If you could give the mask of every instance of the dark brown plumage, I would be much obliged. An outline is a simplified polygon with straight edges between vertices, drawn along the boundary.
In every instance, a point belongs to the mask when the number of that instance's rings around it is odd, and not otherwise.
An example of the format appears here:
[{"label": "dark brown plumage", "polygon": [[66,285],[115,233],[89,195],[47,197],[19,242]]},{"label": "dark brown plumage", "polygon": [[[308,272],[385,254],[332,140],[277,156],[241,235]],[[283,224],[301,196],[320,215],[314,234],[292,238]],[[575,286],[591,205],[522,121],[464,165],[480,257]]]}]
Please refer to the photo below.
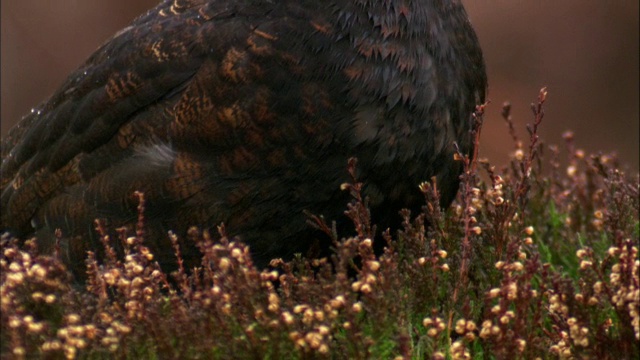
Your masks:
[{"label": "dark brown plumage", "polygon": [[[46,103],[24,118],[2,142],[1,228],[21,237],[37,235],[41,248],[52,249],[55,228],[62,229],[64,255],[76,271],[83,271],[86,251],[99,249],[92,220],[106,218],[113,227],[136,223],[136,190],[146,193],[147,242],[162,264],[172,263],[173,253],[165,233],[171,229],[182,235],[190,225],[212,227],[224,221],[230,234],[239,236],[250,245],[259,264],[264,265],[273,256],[288,256],[310,243],[304,210],[343,222],[347,195],[338,188],[348,178],[345,169],[348,157],[356,156],[376,222],[389,226],[400,217],[396,213],[403,207],[417,209],[423,201],[417,184],[436,175],[445,207],[457,193],[460,164],[453,161],[453,142],[457,142],[463,151],[471,152],[470,117],[475,105],[485,100],[486,78],[481,51],[461,3],[455,0],[262,0],[174,0],[161,3],[110,39],[79,68]],[[192,257],[193,245],[184,244],[188,257]]]}]

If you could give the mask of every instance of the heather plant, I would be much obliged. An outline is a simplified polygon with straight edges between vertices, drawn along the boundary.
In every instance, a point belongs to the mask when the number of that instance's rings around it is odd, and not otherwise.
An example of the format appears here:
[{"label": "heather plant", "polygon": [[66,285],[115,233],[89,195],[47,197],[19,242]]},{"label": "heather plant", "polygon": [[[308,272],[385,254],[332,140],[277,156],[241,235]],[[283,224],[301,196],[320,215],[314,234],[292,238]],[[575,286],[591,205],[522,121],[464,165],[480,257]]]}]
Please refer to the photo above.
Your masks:
[{"label": "heather plant", "polygon": [[[352,179],[341,187],[353,196],[344,213],[354,222],[351,233],[337,234],[335,225],[310,213],[310,224],[325,232],[334,242],[331,257],[310,260],[299,256],[290,261],[275,258],[267,269],[259,269],[253,264],[248,247],[227,234],[222,224],[216,234],[192,228],[186,240],[169,233],[179,268],[171,274],[164,273],[145,244],[145,195],[139,196],[139,222],[134,234],[120,229],[114,238],[101,222],[95,224],[102,243],[101,255],[87,253],[87,280],[80,285],[72,279],[62,263],[59,248],[51,255],[39,255],[35,238],[24,242],[4,236],[1,241],[0,277],[1,315],[0,351],[3,358],[115,358],[414,359],[515,359],[580,358],[627,359],[640,357],[639,238],[639,177],[629,175],[612,155],[588,154],[578,148],[571,132],[564,135],[565,148],[544,145],[538,136],[547,95],[544,88],[532,106],[533,118],[525,142],[518,137],[508,104],[503,104],[502,115],[514,145],[511,161],[500,169],[476,154],[456,154],[464,167],[458,199],[449,210],[439,208],[438,184],[433,180],[419,185],[426,201],[421,214],[401,210],[402,226],[397,232],[377,228],[372,224],[361,182],[356,178],[357,161],[353,158],[346,167]],[[203,255],[200,267],[185,270],[181,260],[181,243],[195,241]],[[472,118],[477,150],[486,106],[478,107]]]}]

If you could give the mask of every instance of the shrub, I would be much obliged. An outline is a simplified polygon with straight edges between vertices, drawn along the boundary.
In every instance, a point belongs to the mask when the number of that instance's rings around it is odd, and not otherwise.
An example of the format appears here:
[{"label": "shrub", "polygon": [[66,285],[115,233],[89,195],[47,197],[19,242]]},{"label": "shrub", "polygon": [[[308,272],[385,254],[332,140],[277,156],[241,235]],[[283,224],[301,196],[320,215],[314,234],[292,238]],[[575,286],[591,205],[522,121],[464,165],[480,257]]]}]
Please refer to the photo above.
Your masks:
[{"label": "shrub", "polygon": [[[1,352],[3,357],[84,358],[279,358],[394,359],[427,358],[440,359],[637,358],[640,335],[638,254],[639,222],[638,177],[627,176],[613,155],[588,155],[575,147],[573,135],[566,133],[566,166],[557,147],[545,147],[537,137],[547,93],[543,88],[533,108],[534,118],[527,145],[518,139],[506,103],[502,112],[515,146],[511,162],[499,170],[481,158],[456,155],[465,167],[458,199],[448,211],[439,209],[437,183],[429,182],[419,185],[426,201],[421,215],[402,210],[403,226],[397,233],[376,230],[360,192],[363,185],[355,178],[356,159],[347,164],[353,181],[342,186],[354,198],[345,211],[354,223],[354,232],[339,235],[322,218],[311,216],[312,223],[333,238],[334,250],[331,258],[315,259],[273,260],[268,270],[255,268],[247,246],[227,236],[222,225],[217,235],[192,229],[189,241],[196,241],[203,255],[200,268],[183,269],[180,259],[180,239],[170,233],[180,268],[173,274],[163,273],[144,244],[144,199],[141,193],[139,231],[131,237],[122,230],[118,239],[111,239],[101,224],[97,224],[106,255],[100,261],[90,252],[86,260],[88,280],[82,287],[74,284],[57,255],[38,255],[35,239],[22,243],[5,235],[1,241]],[[484,113],[484,105],[473,116],[477,149]],[[127,253],[121,259],[112,251],[115,240],[121,242]],[[382,253],[374,252],[373,241],[385,241]]]}]

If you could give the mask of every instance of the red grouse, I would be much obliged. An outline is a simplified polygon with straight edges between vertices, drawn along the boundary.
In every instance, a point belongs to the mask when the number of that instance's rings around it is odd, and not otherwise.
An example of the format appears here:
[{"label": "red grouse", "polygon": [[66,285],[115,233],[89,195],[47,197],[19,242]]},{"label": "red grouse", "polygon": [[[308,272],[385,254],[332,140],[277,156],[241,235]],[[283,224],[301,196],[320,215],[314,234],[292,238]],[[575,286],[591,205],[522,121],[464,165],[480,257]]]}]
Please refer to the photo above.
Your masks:
[{"label": "red grouse", "polygon": [[423,199],[417,185],[436,176],[444,206],[449,205],[457,191],[461,166],[453,157],[455,141],[465,153],[471,152],[470,117],[476,105],[484,101],[487,84],[483,57],[475,34],[460,0],[173,0],[162,2],[102,45],[44,104],[21,120],[2,141],[0,230],[22,238],[35,235],[45,252],[53,249],[56,228],[62,231],[62,254],[75,272],[82,272],[87,250],[100,251],[93,219],[106,219],[111,228],[136,224],[136,190],[146,194],[146,242],[162,265],[174,262],[167,231],[172,230],[181,236],[188,259],[197,260],[198,255],[184,235],[190,226],[210,228],[224,222],[229,233],[248,243],[259,266],[268,263],[269,259],[303,251],[312,230],[305,222],[305,211],[343,222],[347,195],[339,187],[347,180],[346,159],[356,156],[375,222],[383,225],[398,222],[400,208],[419,209]]}]

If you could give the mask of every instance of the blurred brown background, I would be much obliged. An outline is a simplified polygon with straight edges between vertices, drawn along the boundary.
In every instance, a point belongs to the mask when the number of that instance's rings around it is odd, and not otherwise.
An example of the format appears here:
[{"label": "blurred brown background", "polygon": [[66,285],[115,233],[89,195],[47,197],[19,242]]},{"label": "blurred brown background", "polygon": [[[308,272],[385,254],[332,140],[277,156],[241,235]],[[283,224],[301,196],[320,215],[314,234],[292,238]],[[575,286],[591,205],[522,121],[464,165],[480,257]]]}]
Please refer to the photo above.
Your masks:
[{"label": "blurred brown background", "polygon": [[[560,144],[562,132],[568,129],[575,131],[577,144],[588,151],[617,151],[623,161],[637,172],[639,159],[639,14],[639,2],[635,0],[497,0],[491,1],[465,0],[466,6],[484,49],[490,84],[490,104],[483,133],[481,153],[497,165],[503,163],[512,145],[499,115],[502,102],[508,100],[512,103],[514,117],[521,135],[525,135],[524,124],[532,120],[529,105],[536,97],[540,87],[547,86],[550,94],[541,133],[546,142]],[[100,44],[142,12],[156,4],[158,0],[1,0],[1,117],[3,134],[35,105],[44,100],[62,83],[66,75],[82,63]]]}]

